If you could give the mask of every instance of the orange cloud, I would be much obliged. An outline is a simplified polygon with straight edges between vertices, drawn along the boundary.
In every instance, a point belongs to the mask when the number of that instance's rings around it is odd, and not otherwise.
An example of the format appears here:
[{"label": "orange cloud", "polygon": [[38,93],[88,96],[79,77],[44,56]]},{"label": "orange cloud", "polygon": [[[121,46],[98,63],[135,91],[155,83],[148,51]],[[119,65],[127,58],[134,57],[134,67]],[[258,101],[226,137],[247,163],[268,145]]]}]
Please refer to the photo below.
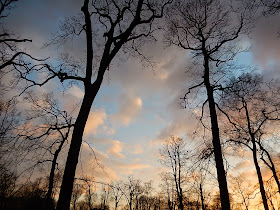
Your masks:
[{"label": "orange cloud", "polygon": [[84,135],[89,135],[91,134],[96,135],[98,130],[98,127],[104,124],[104,123],[107,118],[107,117],[106,113],[104,109],[102,109],[90,113],[87,122],[84,133],[86,134]]}]

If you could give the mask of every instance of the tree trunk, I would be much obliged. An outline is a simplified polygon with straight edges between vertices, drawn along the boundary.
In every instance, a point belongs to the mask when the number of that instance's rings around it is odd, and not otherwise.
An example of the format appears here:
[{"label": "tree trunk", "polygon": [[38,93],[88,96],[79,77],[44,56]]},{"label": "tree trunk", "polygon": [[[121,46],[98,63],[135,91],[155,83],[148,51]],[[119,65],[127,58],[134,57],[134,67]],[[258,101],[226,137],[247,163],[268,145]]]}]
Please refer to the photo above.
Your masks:
[{"label": "tree trunk", "polygon": [[217,176],[219,185],[221,204],[223,210],[230,210],[230,203],[228,189],[226,176],[224,168],[222,153],[220,139],[218,122],[216,110],[216,106],[214,98],[214,92],[213,88],[210,83],[210,78],[209,59],[206,49],[203,53],[204,57],[204,83],[206,87],[208,100],[210,115],[211,120],[212,142],[214,149],[214,154],[217,172]]},{"label": "tree trunk", "polygon": [[63,145],[67,138],[64,138],[64,136],[62,141],[61,141],[59,146],[57,150],[55,151],[54,156],[52,162],[52,164],[49,178],[49,182],[48,191],[46,196],[47,204],[47,209],[51,209],[53,208],[52,205],[52,199],[53,185],[54,180],[55,168],[57,163],[57,159],[59,154],[61,150]]},{"label": "tree trunk", "polygon": [[69,210],[69,209],[73,187],[74,180],[76,168],[78,161],[79,154],[82,142],[82,139],[84,130],[90,111],[93,101],[97,93],[100,86],[97,88],[93,89],[93,94],[87,92],[91,92],[86,88],[85,93],[81,107],[76,121],[75,124],[72,136],[72,138],[68,154],[62,182],[60,194],[57,206],[57,210]]},{"label": "tree trunk", "polygon": [[263,158],[261,158],[265,164],[269,167],[273,174],[273,176],[278,188],[278,193],[280,193],[280,184],[279,180],[275,167],[274,163],[268,151],[262,146],[260,142],[258,142],[259,146],[260,146],[261,150],[265,152],[269,160],[270,164]]},{"label": "tree trunk", "polygon": [[242,98],[243,107],[245,108],[245,112],[246,116],[248,130],[251,140],[253,146],[252,150],[253,154],[253,159],[257,174],[260,187],[260,190],[263,202],[264,208],[265,210],[269,210],[269,209],[266,196],[262,177],[260,168],[258,163],[257,156],[257,149],[256,144],[255,133],[252,131],[251,126],[250,116],[249,113],[246,101]]},{"label": "tree trunk", "polygon": [[182,210],[184,209],[183,203],[183,199],[181,195],[180,194],[179,201],[179,209]]},{"label": "tree trunk", "polygon": [[204,203],[204,200],[202,186],[200,182],[200,194],[201,202],[202,210],[206,210]]},{"label": "tree trunk", "polygon": [[260,187],[260,190],[263,202],[264,208],[265,210],[269,210],[269,209],[266,196],[264,186],[262,177],[260,168],[258,163],[257,156],[257,151],[256,144],[254,136],[251,136],[252,140],[253,148],[253,158],[257,174]]},{"label": "tree trunk", "polygon": [[274,178],[278,188],[278,193],[280,193],[280,184],[279,179],[277,175],[275,167],[273,162],[270,158],[271,164],[271,170],[273,173]]}]

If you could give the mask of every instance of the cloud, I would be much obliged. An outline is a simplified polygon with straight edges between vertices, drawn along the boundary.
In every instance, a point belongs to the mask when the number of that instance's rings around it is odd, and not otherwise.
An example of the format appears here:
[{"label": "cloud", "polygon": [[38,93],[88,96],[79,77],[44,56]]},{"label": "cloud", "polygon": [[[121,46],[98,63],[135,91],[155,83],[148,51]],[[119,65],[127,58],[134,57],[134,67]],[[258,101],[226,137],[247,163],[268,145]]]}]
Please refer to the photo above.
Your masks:
[{"label": "cloud", "polygon": [[133,145],[127,146],[129,150],[130,153],[133,154],[140,154],[144,153],[144,150],[141,144],[137,144]]},{"label": "cloud", "polygon": [[104,124],[107,117],[106,113],[104,109],[99,109],[101,110],[92,111],[90,112],[86,125],[84,132],[84,133],[86,136],[91,135],[97,135],[98,130],[99,126],[103,125]]},{"label": "cloud", "polygon": [[124,158],[126,157],[122,154],[124,143],[121,142],[117,140],[112,140],[112,144],[107,151],[107,153],[115,157],[123,159]]},{"label": "cloud", "polygon": [[267,18],[258,24],[252,38],[252,52],[254,61],[258,63],[263,70],[264,76],[270,79],[275,78],[275,76],[279,77],[280,59],[280,49],[279,28],[279,15],[278,15]]},{"label": "cloud", "polygon": [[137,170],[147,168],[153,167],[152,166],[148,164],[134,163],[129,163],[127,164],[119,164],[119,168],[120,167],[124,169]]},{"label": "cloud", "polygon": [[252,165],[251,161],[247,160],[241,162],[237,164],[236,163],[235,169],[237,170],[247,168],[248,166],[252,166]]},{"label": "cloud", "polygon": [[111,116],[112,122],[113,120],[116,124],[117,123],[121,122],[123,125],[128,126],[135,117],[140,114],[140,113],[142,109],[142,102],[141,98],[137,97],[133,95],[122,94],[119,99],[118,105],[119,107],[117,113],[116,113]]},{"label": "cloud", "polygon": [[110,163],[110,159],[108,155],[99,150],[92,146],[89,147],[86,143],[83,143],[82,147],[81,160],[80,160],[76,176],[87,176],[94,177],[94,179],[99,181],[108,182],[114,179],[118,179],[119,177],[115,170],[111,167]]},{"label": "cloud", "polygon": [[[99,181],[108,181],[121,178],[125,175],[131,174],[137,171],[146,170],[152,167],[150,164],[144,163],[142,159],[136,159],[128,160],[123,158],[121,153],[123,145],[120,141],[116,140],[104,139],[102,142],[100,139],[99,143],[102,144],[103,141],[105,145],[106,144],[111,143],[111,145],[107,151],[106,150],[107,154],[92,146],[89,147],[87,143],[83,143],[82,148],[81,159],[78,167],[77,176],[83,176],[85,175],[93,177]],[[110,155],[112,155],[119,158],[111,158]]]}]

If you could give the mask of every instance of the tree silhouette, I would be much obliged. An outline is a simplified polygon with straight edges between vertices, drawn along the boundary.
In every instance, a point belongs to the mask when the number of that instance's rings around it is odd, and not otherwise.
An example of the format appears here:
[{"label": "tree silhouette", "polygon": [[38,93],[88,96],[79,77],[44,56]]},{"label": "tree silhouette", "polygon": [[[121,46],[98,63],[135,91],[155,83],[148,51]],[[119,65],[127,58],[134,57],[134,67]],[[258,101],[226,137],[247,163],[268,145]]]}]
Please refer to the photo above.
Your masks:
[{"label": "tree silhouette", "polygon": [[230,209],[229,195],[223,159],[219,129],[216,107],[215,91],[219,89],[220,85],[219,82],[222,77],[216,75],[220,72],[224,72],[227,68],[223,65],[234,58],[240,50],[237,46],[230,45],[230,43],[237,39],[242,31],[244,23],[244,17],[235,13],[228,7],[220,1],[214,0],[182,1],[178,0],[170,10],[167,18],[169,21],[169,29],[166,35],[166,42],[171,45],[175,45],[186,50],[190,50],[197,59],[196,65],[199,69],[196,71],[201,71],[200,76],[200,82],[190,88],[183,98],[185,101],[189,93],[196,88],[204,86],[206,91],[206,100],[203,104],[203,108],[208,103],[211,123],[212,141],[216,166],[222,206],[223,209]]},{"label": "tree silhouette", "polygon": [[[69,209],[70,202],[74,179],[84,130],[92,104],[100,88],[106,71],[109,67],[113,59],[124,45],[130,42],[134,44],[136,40],[151,36],[154,29],[152,26],[154,20],[162,17],[165,6],[170,3],[169,1],[153,2],[141,0],[137,1],[122,1],[118,2],[113,0],[103,1],[93,1],[85,0],[81,10],[83,14],[84,24],[75,24],[81,27],[74,30],[69,30],[66,26],[64,33],[71,33],[79,35],[84,32],[86,36],[86,47],[87,49],[85,75],[81,76],[75,74],[71,76],[71,71],[63,70],[55,71],[49,68],[50,76],[46,78],[45,82],[54,77],[58,77],[62,83],[67,80],[73,80],[80,82],[84,85],[84,95],[80,109],[74,127],[72,137],[65,168],[58,202],[57,209]],[[93,42],[94,33],[92,25],[93,21],[99,25],[98,32],[103,31],[99,41]],[[99,52],[100,58],[96,64],[95,62],[94,51]],[[97,74],[95,75],[94,72],[97,68]],[[98,47],[94,49],[96,42]],[[71,27],[71,23],[67,26]],[[96,76],[93,83],[92,80]]]},{"label": "tree silhouette", "polygon": [[[262,139],[265,132],[265,126],[273,121],[279,121],[279,99],[278,95],[279,88],[272,89],[272,85],[266,88],[261,76],[248,74],[244,74],[236,79],[232,78],[225,92],[223,106],[229,110],[233,110],[236,112],[227,114],[227,111],[223,111],[233,126],[233,128],[228,130],[228,137],[230,142],[238,143],[247,147],[251,150],[257,175],[264,208],[268,210],[269,208],[265,191],[264,182],[258,160],[258,154],[260,149],[264,152],[266,151],[262,145]],[[262,158],[266,164],[268,164],[274,175],[276,175],[275,179],[279,184],[274,165],[269,165],[262,156]],[[233,136],[229,135],[233,130]]]},{"label": "tree silhouette", "polygon": [[162,149],[161,148],[159,152],[160,154],[160,162],[165,166],[172,169],[173,182],[175,183],[175,187],[177,195],[178,203],[179,203],[178,207],[180,210],[184,209],[183,198],[184,200],[183,190],[183,186],[185,179],[185,174],[184,169],[186,166],[189,155],[188,152],[185,147],[185,143],[183,139],[178,137],[171,136],[169,140],[166,141]]}]

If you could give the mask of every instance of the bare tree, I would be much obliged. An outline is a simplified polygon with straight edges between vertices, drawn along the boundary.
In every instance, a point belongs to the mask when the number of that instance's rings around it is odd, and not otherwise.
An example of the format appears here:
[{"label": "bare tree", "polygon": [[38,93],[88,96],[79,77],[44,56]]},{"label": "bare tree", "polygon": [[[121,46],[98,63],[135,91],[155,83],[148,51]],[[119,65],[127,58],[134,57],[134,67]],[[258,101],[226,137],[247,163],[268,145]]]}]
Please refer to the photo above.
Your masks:
[{"label": "bare tree", "polygon": [[52,208],[53,200],[53,192],[55,177],[57,167],[60,153],[65,146],[67,140],[72,131],[73,125],[72,121],[72,117],[67,115],[69,114],[65,111],[61,110],[60,106],[58,102],[54,97],[53,94],[45,94],[42,99],[34,95],[31,91],[25,99],[31,104],[31,108],[26,113],[26,124],[31,124],[32,126],[28,127],[24,126],[19,133],[21,139],[21,142],[25,142],[25,145],[20,143],[19,147],[23,149],[22,153],[35,153],[35,164],[31,167],[36,167],[39,163],[40,165],[47,162],[51,162],[51,166],[49,175],[49,179],[48,190],[46,195],[47,203],[47,208]]},{"label": "bare tree", "polygon": [[[155,20],[162,17],[166,5],[170,4],[171,0],[154,1],[142,0],[119,1],[111,0],[101,1],[91,0],[84,0],[81,10],[83,14],[77,18],[68,19],[61,25],[62,33],[57,34],[52,42],[53,43],[61,44],[71,38],[85,34],[86,38],[86,62],[84,71],[80,69],[81,66],[64,64],[57,66],[52,66],[44,63],[23,52],[18,52],[4,62],[0,67],[1,70],[11,64],[19,79],[23,79],[27,82],[23,92],[34,86],[41,86],[53,79],[57,78],[62,82],[72,81],[83,84],[84,90],[84,95],[79,112],[77,116],[72,135],[72,138],[68,154],[65,168],[58,202],[57,209],[69,209],[76,168],[82,141],[85,126],[94,100],[101,86],[105,73],[120,50],[126,48],[127,51],[136,53],[145,59],[145,56],[139,52],[139,47],[143,40],[154,40],[152,34],[156,28],[153,24]],[[41,80],[35,81],[33,75],[37,73],[45,76]],[[7,44],[10,40],[6,39],[1,42]],[[15,42],[29,41],[19,39]],[[26,59],[30,59],[35,62],[27,62]],[[3,33],[2,37],[6,37],[6,33]]]},{"label": "bare tree", "polygon": [[168,195],[167,196],[167,200],[168,208],[170,210],[174,210],[175,208],[175,189],[172,175],[171,175],[168,173],[162,173],[160,174],[163,184],[161,184],[161,185],[163,189],[164,194]]},{"label": "bare tree", "polygon": [[[152,25],[155,19],[161,18],[165,7],[171,1],[156,1],[152,2],[144,0],[134,1],[117,1],[113,0],[101,1],[94,1],[85,0],[81,10],[83,14],[84,23],[79,22],[66,24],[64,28],[65,36],[62,37],[67,39],[67,35],[79,35],[85,32],[86,38],[86,45],[87,49],[85,75],[80,72],[72,72],[62,68],[57,71],[53,70],[50,66],[47,66],[49,71],[48,77],[40,84],[32,82],[31,86],[44,84],[54,77],[58,77],[62,83],[67,80],[72,80],[80,82],[84,85],[84,95],[78,116],[77,116],[73,132],[62,183],[58,202],[57,209],[69,209],[71,195],[75,174],[77,164],[85,126],[87,121],[92,104],[101,86],[105,72],[109,67],[113,59],[118,53],[123,46],[127,43],[135,43],[135,41],[144,38],[150,37],[154,29]],[[95,51],[99,56],[94,56]],[[97,37],[101,39],[98,40],[94,39]],[[93,28],[93,26],[98,26],[98,28]],[[96,69],[97,73],[93,73]],[[95,76],[94,83],[92,81]]]},{"label": "bare tree", "polygon": [[245,205],[246,210],[249,210],[249,207],[250,201],[253,197],[253,190],[250,182],[247,182],[246,184],[246,178],[242,176],[239,176],[235,177],[231,177],[232,191],[233,194],[239,199],[240,199],[243,205],[244,207]]},{"label": "bare tree", "polygon": [[114,200],[115,206],[114,204],[114,209],[117,210],[118,207],[121,200],[123,196],[122,188],[123,186],[123,182],[121,181],[115,181],[111,183],[110,186],[111,187]]},{"label": "bare tree", "polygon": [[[183,98],[186,101],[189,93],[196,88],[205,86],[206,96],[206,100],[203,104],[203,108],[208,102],[211,124],[212,141],[219,185],[222,207],[224,209],[230,209],[229,196],[225,171],[224,166],[216,107],[215,91],[219,89],[221,80],[226,70],[231,69],[226,67],[226,63],[234,58],[241,49],[236,46],[229,45],[240,36],[244,23],[244,16],[238,14],[232,11],[230,7],[223,2],[218,0],[193,0],[183,1],[177,0],[171,10],[167,18],[169,21],[169,29],[166,35],[166,42],[171,45],[176,45],[181,48],[192,52],[197,59],[196,65],[200,71],[201,78],[199,82],[190,88]],[[223,73],[222,75],[217,73]],[[199,68],[201,66],[201,71]]]},{"label": "bare tree", "polygon": [[133,203],[136,202],[137,205],[137,200],[135,201],[136,195],[137,197],[140,193],[141,195],[141,185],[140,187],[141,180],[137,180],[132,177],[134,176],[129,176],[128,178],[128,182],[124,183],[124,189],[122,191],[125,198],[127,202],[129,209],[130,210],[134,209],[133,208]]},{"label": "bare tree", "polygon": [[71,201],[73,208],[73,210],[76,210],[78,198],[79,199],[83,193],[84,189],[83,190],[83,186],[82,184],[75,182],[77,183],[74,183],[73,193],[72,194]]},{"label": "bare tree", "polygon": [[183,199],[184,198],[183,191],[183,184],[185,181],[185,174],[184,167],[186,167],[187,161],[189,157],[188,151],[185,147],[185,143],[183,139],[178,137],[172,136],[165,143],[162,149],[161,148],[159,152],[160,154],[160,162],[165,166],[172,169],[171,175],[172,174],[175,185],[176,192],[179,205],[179,209],[183,209],[184,208]]},{"label": "bare tree", "polygon": [[[273,90],[271,86],[266,87],[261,77],[257,75],[244,74],[237,78],[238,79],[233,78],[225,91],[225,95],[224,99],[228,99],[223,102],[223,107],[227,107],[229,111],[234,110],[235,112],[229,115],[227,111],[224,112],[233,127],[234,128],[228,130],[228,135],[233,131],[233,136],[229,136],[231,142],[238,143],[247,147],[252,151],[253,159],[257,175],[264,208],[268,210],[269,209],[262,175],[258,160],[259,152],[258,146],[262,149],[263,153],[265,151],[262,145],[261,140],[265,132],[265,126],[273,121],[279,121],[279,105],[280,105],[278,89]],[[276,175],[275,179],[278,183],[279,181],[275,171],[271,171]],[[274,165],[269,165],[272,170]],[[268,163],[263,159],[266,164]]]},{"label": "bare tree", "polygon": [[260,158],[271,171],[272,171],[274,180],[275,180],[278,189],[278,193],[280,193],[280,186],[279,177],[278,177],[276,168],[272,157],[270,153],[263,145],[261,139],[258,139],[257,143],[259,146],[261,155]]}]

